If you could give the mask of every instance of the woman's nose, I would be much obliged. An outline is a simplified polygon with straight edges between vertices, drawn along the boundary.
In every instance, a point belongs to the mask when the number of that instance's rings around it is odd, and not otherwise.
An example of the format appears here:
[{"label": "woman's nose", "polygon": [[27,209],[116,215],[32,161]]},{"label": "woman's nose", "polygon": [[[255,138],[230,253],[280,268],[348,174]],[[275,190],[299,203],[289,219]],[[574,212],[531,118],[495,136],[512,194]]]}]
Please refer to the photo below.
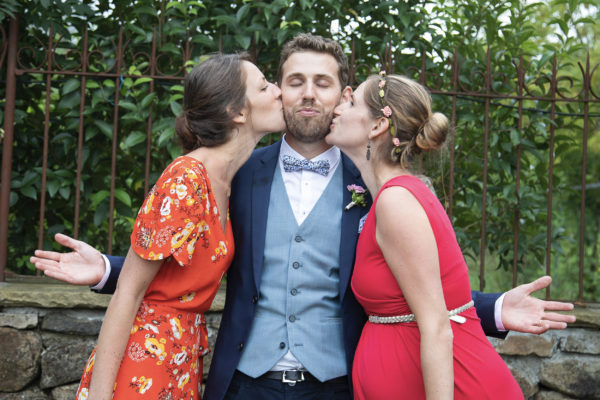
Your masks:
[{"label": "woman's nose", "polygon": [[337,116],[341,115],[342,112],[344,107],[345,102],[343,101],[335,107],[333,111],[334,115]]},{"label": "woman's nose", "polygon": [[272,88],[275,96],[277,97],[275,98],[281,98],[281,90],[277,84],[272,84]]}]

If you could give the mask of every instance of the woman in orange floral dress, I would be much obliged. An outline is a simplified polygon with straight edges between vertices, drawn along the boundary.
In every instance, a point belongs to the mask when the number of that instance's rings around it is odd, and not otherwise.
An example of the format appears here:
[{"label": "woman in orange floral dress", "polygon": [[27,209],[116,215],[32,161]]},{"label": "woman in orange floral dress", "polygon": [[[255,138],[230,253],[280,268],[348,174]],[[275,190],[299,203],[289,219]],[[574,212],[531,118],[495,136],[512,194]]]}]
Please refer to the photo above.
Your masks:
[{"label": "woman in orange floral dress", "polygon": [[131,245],[115,292],[108,307],[97,345],[85,368],[76,399],[199,399],[202,374],[202,356],[208,352],[206,322],[203,313],[208,310],[223,276],[233,257],[234,245],[227,209],[231,179],[247,159],[258,142],[267,133],[282,130],[284,125],[279,88],[267,81],[255,65],[236,55],[220,55],[212,57],[192,70],[186,79],[183,112],[176,122],[176,131],[183,145],[184,155],[176,159],[164,170],[139,211],[131,237]]}]

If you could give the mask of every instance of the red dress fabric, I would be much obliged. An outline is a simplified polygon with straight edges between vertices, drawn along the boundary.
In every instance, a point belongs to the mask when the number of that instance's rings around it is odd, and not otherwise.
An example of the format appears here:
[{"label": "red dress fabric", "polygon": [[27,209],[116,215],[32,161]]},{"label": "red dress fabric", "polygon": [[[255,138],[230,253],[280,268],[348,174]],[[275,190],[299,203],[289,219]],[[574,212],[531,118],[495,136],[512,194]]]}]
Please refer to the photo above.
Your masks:
[{"label": "red dress fabric", "polygon": [[[221,280],[233,257],[233,237],[228,214],[226,229],[223,233],[216,203],[206,171],[201,162],[188,156],[182,156],[173,161],[164,171],[146,198],[137,216],[131,238],[132,249],[141,257],[148,260],[164,260],[157,274],[149,286],[133,323],[129,340],[115,383],[114,399],[200,399],[199,385],[202,379],[202,356],[209,351],[208,347],[206,323],[203,313],[209,309],[219,287]],[[93,370],[95,355],[94,350],[85,368],[76,399],[86,399]]]},{"label": "red dress fabric", "polygon": [[[420,354],[420,334],[416,322],[389,324],[378,324],[367,322],[363,330],[356,352],[353,365],[353,386],[355,399],[383,400],[388,399],[425,399],[425,389],[422,376]],[[454,399],[523,399],[523,393],[504,362],[489,342],[482,329],[475,308],[471,308],[459,314],[467,319],[464,325],[451,321],[453,331]],[[376,219],[375,210],[376,198],[359,237],[354,271],[351,285],[357,299],[369,315],[389,316],[411,314],[406,301],[377,244],[375,235]],[[437,244],[442,284],[447,309],[452,310],[472,301],[467,267],[449,219],[441,203],[422,181],[413,176],[398,176],[386,183],[379,193],[390,186],[400,186],[409,190],[425,210],[432,228]]]}]

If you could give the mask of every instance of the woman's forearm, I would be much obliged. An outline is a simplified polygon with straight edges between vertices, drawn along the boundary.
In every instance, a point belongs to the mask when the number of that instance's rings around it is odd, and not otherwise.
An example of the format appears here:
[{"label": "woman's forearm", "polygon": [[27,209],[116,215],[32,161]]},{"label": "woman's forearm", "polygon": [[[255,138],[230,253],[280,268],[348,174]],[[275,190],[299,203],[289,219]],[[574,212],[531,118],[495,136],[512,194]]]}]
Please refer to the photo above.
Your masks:
[{"label": "woman's forearm", "polygon": [[92,375],[89,398],[94,400],[101,399],[112,399],[114,385],[130,335],[133,322],[144,296],[145,292],[161,266],[162,261],[148,261],[141,258],[130,249],[117,285],[117,289],[110,302],[101,328]]},{"label": "woman's forearm", "polygon": [[142,297],[135,298],[128,294],[117,291],[111,300],[104,319],[100,333],[97,346],[90,388],[89,399],[104,399],[111,400],[113,393],[114,385],[118,372],[129,338],[132,324],[142,299]]},{"label": "woman's forearm", "polygon": [[421,364],[427,400],[449,399],[453,398],[454,387],[453,366],[452,337],[452,332],[449,323],[446,328],[445,323],[443,326],[430,330],[429,332],[421,330]]}]

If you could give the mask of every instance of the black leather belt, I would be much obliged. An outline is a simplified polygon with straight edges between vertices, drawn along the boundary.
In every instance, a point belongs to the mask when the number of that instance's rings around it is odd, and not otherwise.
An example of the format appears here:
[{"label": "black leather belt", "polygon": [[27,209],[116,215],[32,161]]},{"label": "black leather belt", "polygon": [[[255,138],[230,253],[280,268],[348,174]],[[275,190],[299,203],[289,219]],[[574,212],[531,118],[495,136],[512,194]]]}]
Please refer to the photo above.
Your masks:
[{"label": "black leather belt", "polygon": [[287,370],[285,371],[270,371],[261,376],[262,377],[270,379],[278,380],[284,383],[294,383],[306,381],[311,381],[316,382],[319,380],[307,371],[297,370]]}]

